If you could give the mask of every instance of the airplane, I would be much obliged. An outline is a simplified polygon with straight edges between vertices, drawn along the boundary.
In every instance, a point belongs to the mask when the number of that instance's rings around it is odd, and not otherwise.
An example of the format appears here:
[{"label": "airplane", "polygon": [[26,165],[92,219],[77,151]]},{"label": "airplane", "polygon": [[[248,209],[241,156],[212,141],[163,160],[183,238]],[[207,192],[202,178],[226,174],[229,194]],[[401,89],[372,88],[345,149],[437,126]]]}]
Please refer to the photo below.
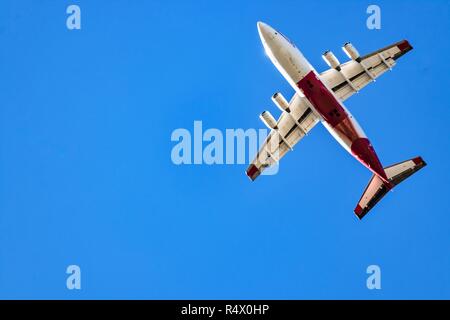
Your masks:
[{"label": "airplane", "polygon": [[259,115],[264,124],[271,130],[255,158],[246,170],[247,175],[253,182],[266,168],[275,164],[305,136],[320,121],[333,137],[355,158],[372,172],[373,174],[354,211],[360,220],[394,187],[426,165],[425,161],[420,156],[387,167],[383,167],[370,141],[356,120],[342,103],[347,99],[396,65],[396,61],[413,48],[407,40],[403,40],[361,57],[353,45],[347,41],[342,48],[350,60],[342,65],[331,51],[326,51],[322,57],[331,69],[319,74],[304,57],[295,44],[280,32],[262,22],[257,22],[258,31],[266,53],[272,62],[296,92],[288,103],[280,92],[273,95],[272,100],[282,113],[277,122],[268,110]]}]

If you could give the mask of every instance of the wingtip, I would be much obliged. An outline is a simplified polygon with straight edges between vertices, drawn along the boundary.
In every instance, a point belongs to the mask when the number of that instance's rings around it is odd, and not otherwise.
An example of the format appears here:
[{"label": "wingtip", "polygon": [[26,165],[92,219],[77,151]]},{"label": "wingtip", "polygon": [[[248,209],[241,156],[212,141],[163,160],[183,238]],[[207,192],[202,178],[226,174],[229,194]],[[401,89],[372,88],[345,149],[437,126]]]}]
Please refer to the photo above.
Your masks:
[{"label": "wingtip", "polygon": [[251,164],[246,171],[246,174],[252,182],[253,181],[260,175],[260,170],[253,164]]},{"label": "wingtip", "polygon": [[427,164],[423,159],[421,156],[419,156],[412,159],[412,161],[413,161],[415,165],[420,166],[426,166]]},{"label": "wingtip", "polygon": [[358,204],[354,210],[355,215],[357,216],[360,221],[363,218],[365,214],[362,207]]},{"label": "wingtip", "polygon": [[398,45],[399,50],[403,53],[405,53],[413,49],[413,47],[409,42],[409,41],[405,39],[406,40],[401,41]]}]

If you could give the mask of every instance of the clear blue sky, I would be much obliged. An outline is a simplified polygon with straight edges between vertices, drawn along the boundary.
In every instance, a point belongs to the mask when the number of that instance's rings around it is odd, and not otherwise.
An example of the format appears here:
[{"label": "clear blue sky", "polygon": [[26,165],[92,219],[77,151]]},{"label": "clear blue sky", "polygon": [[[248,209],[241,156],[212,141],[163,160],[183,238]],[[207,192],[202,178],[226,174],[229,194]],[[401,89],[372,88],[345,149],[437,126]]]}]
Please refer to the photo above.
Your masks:
[{"label": "clear blue sky", "polygon": [[[241,299],[368,298],[450,298],[449,117],[449,1],[375,1],[382,9],[382,30],[368,30],[366,24],[368,1],[107,1],[9,1],[0,2],[0,298],[52,298]],[[320,72],[327,68],[320,55],[328,48],[344,61],[341,45],[349,40],[364,54],[405,38],[414,46],[414,50],[400,60],[396,68],[346,103],[372,141],[385,166],[420,154],[429,165],[389,194],[362,222],[352,212],[371,174],[346,153],[322,126],[318,126],[282,161],[279,174],[250,182],[244,173],[246,165],[200,166],[174,166],[171,161],[171,132],[178,127],[192,129],[194,120],[202,120],[204,128],[263,128],[258,116],[265,108],[279,115],[269,96],[278,90],[290,97],[292,90],[264,54],[255,25],[258,20],[267,22],[288,36]],[[72,263],[82,267],[82,291],[66,290],[66,267]],[[66,27],[66,7],[72,3],[81,6],[82,30],[69,31]],[[382,269],[382,290],[366,289],[366,268],[375,263]]]}]

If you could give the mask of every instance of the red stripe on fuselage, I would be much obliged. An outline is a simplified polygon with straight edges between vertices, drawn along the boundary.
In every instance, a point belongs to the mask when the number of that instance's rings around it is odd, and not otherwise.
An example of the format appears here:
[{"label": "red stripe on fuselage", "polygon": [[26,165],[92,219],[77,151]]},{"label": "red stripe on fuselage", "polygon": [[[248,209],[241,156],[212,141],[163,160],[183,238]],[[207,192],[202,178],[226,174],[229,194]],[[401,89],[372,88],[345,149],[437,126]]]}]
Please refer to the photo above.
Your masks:
[{"label": "red stripe on fuselage", "polygon": [[298,88],[301,89],[304,94],[313,105],[315,108],[321,115],[327,123],[334,127],[340,123],[343,119],[348,118],[348,114],[334,96],[317,77],[313,70],[297,83]]},{"label": "red stripe on fuselage", "polygon": [[369,140],[365,137],[361,138],[358,138],[352,142],[351,149],[352,154],[363,164],[387,183],[387,187],[391,186],[390,182],[389,182],[383,167],[380,162],[374,149]]},{"label": "red stripe on fuselage", "polygon": [[349,143],[352,155],[360,162],[385,181],[388,182],[385,172],[369,140],[364,136],[359,133],[354,118],[353,120],[332,93],[317,76],[314,71],[311,71],[301,80],[297,84],[298,87],[312,104],[316,110],[329,125],[337,132],[339,136],[344,137]]}]

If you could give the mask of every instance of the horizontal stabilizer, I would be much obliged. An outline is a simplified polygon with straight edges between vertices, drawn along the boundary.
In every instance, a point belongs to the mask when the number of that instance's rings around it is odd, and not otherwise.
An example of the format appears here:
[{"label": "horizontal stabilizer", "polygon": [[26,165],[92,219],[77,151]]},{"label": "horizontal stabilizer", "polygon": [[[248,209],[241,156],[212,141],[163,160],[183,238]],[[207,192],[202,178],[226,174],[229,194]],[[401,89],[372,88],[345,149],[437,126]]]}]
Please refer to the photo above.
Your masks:
[{"label": "horizontal stabilizer", "polygon": [[386,167],[384,169],[389,180],[392,186],[387,185],[384,181],[377,176],[373,175],[354,211],[360,220],[386,195],[389,190],[425,166],[427,165],[420,156],[412,159]]}]

